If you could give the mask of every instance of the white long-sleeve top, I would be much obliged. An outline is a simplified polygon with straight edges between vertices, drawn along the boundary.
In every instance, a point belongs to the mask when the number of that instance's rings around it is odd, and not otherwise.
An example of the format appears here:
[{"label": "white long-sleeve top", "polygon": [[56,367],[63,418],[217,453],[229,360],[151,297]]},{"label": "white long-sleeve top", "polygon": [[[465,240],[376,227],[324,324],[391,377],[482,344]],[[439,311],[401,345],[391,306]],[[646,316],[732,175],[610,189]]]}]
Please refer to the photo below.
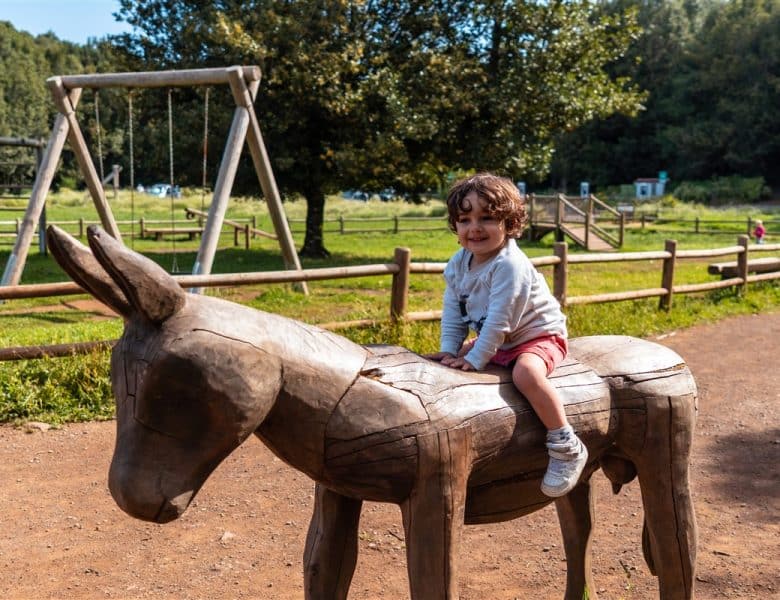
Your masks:
[{"label": "white long-sleeve top", "polygon": [[543,277],[517,245],[515,239],[508,239],[501,251],[492,259],[471,269],[472,253],[462,248],[448,261],[444,274],[446,282],[441,329],[441,351],[456,355],[471,328],[479,335],[477,341],[464,358],[475,368],[482,369],[499,349],[507,349],[545,335],[567,336],[566,318]]}]

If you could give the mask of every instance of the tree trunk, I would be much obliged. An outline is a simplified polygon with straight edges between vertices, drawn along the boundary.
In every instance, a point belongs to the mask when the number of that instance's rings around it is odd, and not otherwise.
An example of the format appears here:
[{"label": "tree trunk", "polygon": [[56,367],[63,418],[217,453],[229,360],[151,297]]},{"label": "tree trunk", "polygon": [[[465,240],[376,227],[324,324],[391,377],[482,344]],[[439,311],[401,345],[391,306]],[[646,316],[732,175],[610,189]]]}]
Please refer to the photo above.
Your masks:
[{"label": "tree trunk", "polygon": [[300,256],[308,258],[326,258],[330,256],[330,252],[324,247],[323,238],[323,226],[325,197],[323,192],[319,189],[309,191],[304,194],[307,202],[306,229],[304,244],[300,252]]}]

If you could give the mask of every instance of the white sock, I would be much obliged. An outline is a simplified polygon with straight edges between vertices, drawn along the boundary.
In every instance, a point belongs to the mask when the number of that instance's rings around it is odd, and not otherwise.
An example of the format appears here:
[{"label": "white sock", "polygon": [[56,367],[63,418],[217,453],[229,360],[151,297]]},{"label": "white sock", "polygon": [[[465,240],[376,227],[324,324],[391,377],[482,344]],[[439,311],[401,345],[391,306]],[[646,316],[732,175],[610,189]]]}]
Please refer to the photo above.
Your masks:
[{"label": "white sock", "polygon": [[560,428],[547,431],[547,440],[552,441],[559,442],[567,440],[575,436],[574,430],[571,425],[567,423],[566,425]]}]

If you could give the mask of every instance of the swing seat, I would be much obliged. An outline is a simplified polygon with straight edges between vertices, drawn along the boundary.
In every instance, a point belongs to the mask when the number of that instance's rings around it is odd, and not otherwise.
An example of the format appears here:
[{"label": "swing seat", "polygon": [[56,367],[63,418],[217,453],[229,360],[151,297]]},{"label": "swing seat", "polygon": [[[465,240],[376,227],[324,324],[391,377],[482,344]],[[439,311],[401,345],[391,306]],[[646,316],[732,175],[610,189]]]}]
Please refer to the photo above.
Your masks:
[{"label": "swing seat", "polygon": [[153,237],[158,241],[162,240],[164,235],[187,235],[190,240],[195,239],[196,236],[201,235],[203,231],[203,227],[191,227],[169,228],[147,228],[145,227],[141,233],[141,237]]}]

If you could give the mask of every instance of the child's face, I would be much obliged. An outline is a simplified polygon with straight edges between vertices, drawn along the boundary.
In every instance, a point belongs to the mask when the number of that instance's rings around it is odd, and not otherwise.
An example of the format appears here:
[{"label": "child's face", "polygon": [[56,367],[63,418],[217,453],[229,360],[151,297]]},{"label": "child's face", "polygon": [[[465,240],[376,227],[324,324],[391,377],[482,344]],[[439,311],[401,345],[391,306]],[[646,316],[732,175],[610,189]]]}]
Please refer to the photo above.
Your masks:
[{"label": "child's face", "polygon": [[503,246],[506,239],[505,221],[497,219],[487,212],[485,203],[475,192],[471,192],[464,199],[463,205],[471,206],[470,212],[461,212],[456,223],[456,230],[459,244],[473,254],[473,265],[478,265],[487,261],[496,256]]}]

